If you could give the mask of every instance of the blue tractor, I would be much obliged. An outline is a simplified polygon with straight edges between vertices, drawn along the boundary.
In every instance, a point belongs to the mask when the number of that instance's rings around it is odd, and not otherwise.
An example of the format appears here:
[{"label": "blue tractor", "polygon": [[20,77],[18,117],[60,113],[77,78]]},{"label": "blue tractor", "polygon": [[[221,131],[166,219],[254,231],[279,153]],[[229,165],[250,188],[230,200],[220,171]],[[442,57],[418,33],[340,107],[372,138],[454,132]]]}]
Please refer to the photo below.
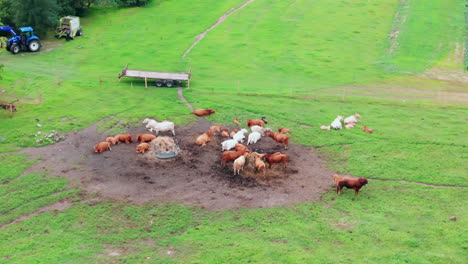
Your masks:
[{"label": "blue tractor", "polygon": [[0,31],[4,31],[9,32],[13,35],[7,42],[6,49],[12,53],[15,54],[19,53],[20,50],[28,50],[32,52],[36,52],[40,50],[41,46],[40,39],[33,33],[33,28],[29,27],[23,27],[19,28],[20,32],[20,35],[16,34],[16,33],[11,26],[0,26]]}]

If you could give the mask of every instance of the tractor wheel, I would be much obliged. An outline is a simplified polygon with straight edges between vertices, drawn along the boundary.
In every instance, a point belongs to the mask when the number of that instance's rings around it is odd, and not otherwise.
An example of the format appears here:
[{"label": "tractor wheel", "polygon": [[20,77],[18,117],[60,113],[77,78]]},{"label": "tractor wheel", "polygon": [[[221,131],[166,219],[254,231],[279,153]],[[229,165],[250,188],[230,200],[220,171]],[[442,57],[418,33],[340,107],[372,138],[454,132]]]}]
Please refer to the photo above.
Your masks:
[{"label": "tractor wheel", "polygon": [[13,54],[15,54],[19,53],[20,49],[20,46],[17,44],[12,44],[10,48],[10,52]]},{"label": "tractor wheel", "polygon": [[28,47],[31,52],[35,52],[39,51],[39,50],[41,46],[39,40],[31,40],[28,45]]},{"label": "tractor wheel", "polygon": [[169,81],[165,81],[167,82],[165,83],[168,88],[169,86],[169,88],[174,86],[174,81],[170,80],[167,80]]},{"label": "tractor wheel", "polygon": [[6,48],[7,51],[10,51],[11,45],[10,43],[7,43]]},{"label": "tractor wheel", "polygon": [[158,79],[155,83],[156,86],[158,87],[162,87],[164,85],[163,81],[159,80]]}]

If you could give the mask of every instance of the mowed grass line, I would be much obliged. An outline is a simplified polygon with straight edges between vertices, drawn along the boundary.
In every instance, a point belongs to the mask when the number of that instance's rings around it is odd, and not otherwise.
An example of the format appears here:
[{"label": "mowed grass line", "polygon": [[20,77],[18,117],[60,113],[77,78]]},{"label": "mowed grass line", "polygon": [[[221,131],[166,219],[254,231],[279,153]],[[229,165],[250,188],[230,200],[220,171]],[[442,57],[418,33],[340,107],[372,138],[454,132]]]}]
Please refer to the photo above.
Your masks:
[{"label": "mowed grass line", "polygon": [[[410,1],[401,1],[396,11],[395,18],[396,20],[393,26],[393,35],[398,35],[394,40],[393,51],[389,51],[388,55],[383,66],[387,71],[408,74],[418,74],[431,67],[437,64],[448,56],[451,51],[457,49],[457,45],[461,47],[466,37],[464,34],[464,19],[463,12],[466,2],[462,0]],[[462,69],[462,64],[458,63],[457,67],[458,71]],[[446,61],[443,65],[450,65]]]},{"label": "mowed grass line", "polygon": [[4,154],[0,155],[0,184],[4,184],[8,181],[13,179],[21,175],[25,169],[29,167],[35,163],[35,161],[30,160],[26,154],[13,153],[15,154]]}]

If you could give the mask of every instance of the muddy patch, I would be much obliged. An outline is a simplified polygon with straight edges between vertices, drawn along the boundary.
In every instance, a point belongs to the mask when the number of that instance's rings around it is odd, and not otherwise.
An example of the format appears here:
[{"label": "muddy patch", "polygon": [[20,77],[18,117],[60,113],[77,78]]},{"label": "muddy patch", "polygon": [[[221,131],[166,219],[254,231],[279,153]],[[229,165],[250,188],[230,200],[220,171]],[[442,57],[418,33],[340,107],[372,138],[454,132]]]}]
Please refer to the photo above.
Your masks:
[{"label": "muddy patch", "polygon": [[[89,193],[96,193],[105,198],[126,201],[141,204],[151,201],[168,201],[215,210],[241,207],[256,208],[271,207],[293,203],[316,200],[320,198],[320,194],[327,190],[332,184],[331,176],[332,172],[326,169],[321,157],[311,148],[291,144],[289,149],[285,150],[270,138],[264,137],[254,145],[248,147],[261,152],[273,152],[280,151],[289,155],[290,164],[286,169],[275,163],[271,169],[266,172],[266,179],[259,182],[252,178],[245,176],[250,172],[245,172],[244,177],[232,175],[232,161],[225,167],[221,166],[221,143],[224,139],[216,134],[207,146],[199,147],[193,143],[196,137],[207,130],[212,124],[200,117],[197,123],[184,127],[176,126],[176,138],[179,143],[180,153],[175,159],[159,159],[147,154],[137,154],[135,150],[137,143],[113,145],[112,150],[97,154],[93,152],[93,146],[98,142],[103,141],[110,135],[97,133],[95,125],[78,132],[68,134],[65,140],[54,145],[38,148],[28,148],[21,151],[40,158],[40,162],[28,171],[45,169],[52,175],[65,176]],[[143,127],[127,131],[134,135],[147,131]]]}]

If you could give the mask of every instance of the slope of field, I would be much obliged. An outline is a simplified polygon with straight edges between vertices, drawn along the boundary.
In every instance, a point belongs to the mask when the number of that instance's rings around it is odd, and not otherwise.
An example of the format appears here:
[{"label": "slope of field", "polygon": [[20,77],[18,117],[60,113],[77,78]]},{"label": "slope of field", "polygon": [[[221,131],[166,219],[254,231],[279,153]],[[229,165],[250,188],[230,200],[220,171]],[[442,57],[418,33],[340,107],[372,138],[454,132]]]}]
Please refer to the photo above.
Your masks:
[{"label": "slope of field", "polygon": [[[253,0],[229,0],[223,1],[155,0],[148,7],[123,9],[96,6],[83,21],[85,35],[72,41],[45,39],[43,50],[36,54],[25,52],[15,56],[0,50],[0,63],[6,65],[0,85],[0,100],[20,99],[17,112],[12,116],[0,111],[0,263],[399,263],[464,263],[466,258],[466,234],[467,202],[465,198],[467,174],[466,74],[462,71],[465,37],[463,15],[465,1],[460,0],[304,1]],[[292,129],[291,143],[312,147],[328,162],[328,168],[339,173],[371,178],[358,197],[349,189],[340,196],[335,195],[331,177],[328,191],[320,194],[321,200],[282,207],[212,211],[170,203],[152,202],[141,205],[107,199],[98,193],[86,193],[73,178],[63,177],[69,171],[85,171],[77,162],[59,172],[16,150],[52,144],[51,138],[84,129],[99,121],[98,128],[102,135],[133,131],[141,126],[141,118],[171,119],[179,127],[195,120],[175,89],[144,87],[144,81],[132,79],[117,80],[117,75],[127,63],[134,69],[169,71],[192,71],[192,89],[183,91],[186,98],[197,108],[214,108],[218,111],[207,120],[229,126],[236,115],[241,121],[266,116],[272,128],[285,127]],[[336,131],[321,131],[319,125],[328,125],[338,115],[350,115],[358,112],[363,117],[355,129]],[[225,15],[242,6],[209,32],[186,56],[182,56],[198,37]],[[72,160],[91,159],[94,154],[90,145],[89,151]],[[61,163],[61,151],[68,151],[66,146],[51,154]],[[374,130],[373,134],[364,133],[361,129],[365,123]],[[101,166],[109,166],[104,157]]]}]

